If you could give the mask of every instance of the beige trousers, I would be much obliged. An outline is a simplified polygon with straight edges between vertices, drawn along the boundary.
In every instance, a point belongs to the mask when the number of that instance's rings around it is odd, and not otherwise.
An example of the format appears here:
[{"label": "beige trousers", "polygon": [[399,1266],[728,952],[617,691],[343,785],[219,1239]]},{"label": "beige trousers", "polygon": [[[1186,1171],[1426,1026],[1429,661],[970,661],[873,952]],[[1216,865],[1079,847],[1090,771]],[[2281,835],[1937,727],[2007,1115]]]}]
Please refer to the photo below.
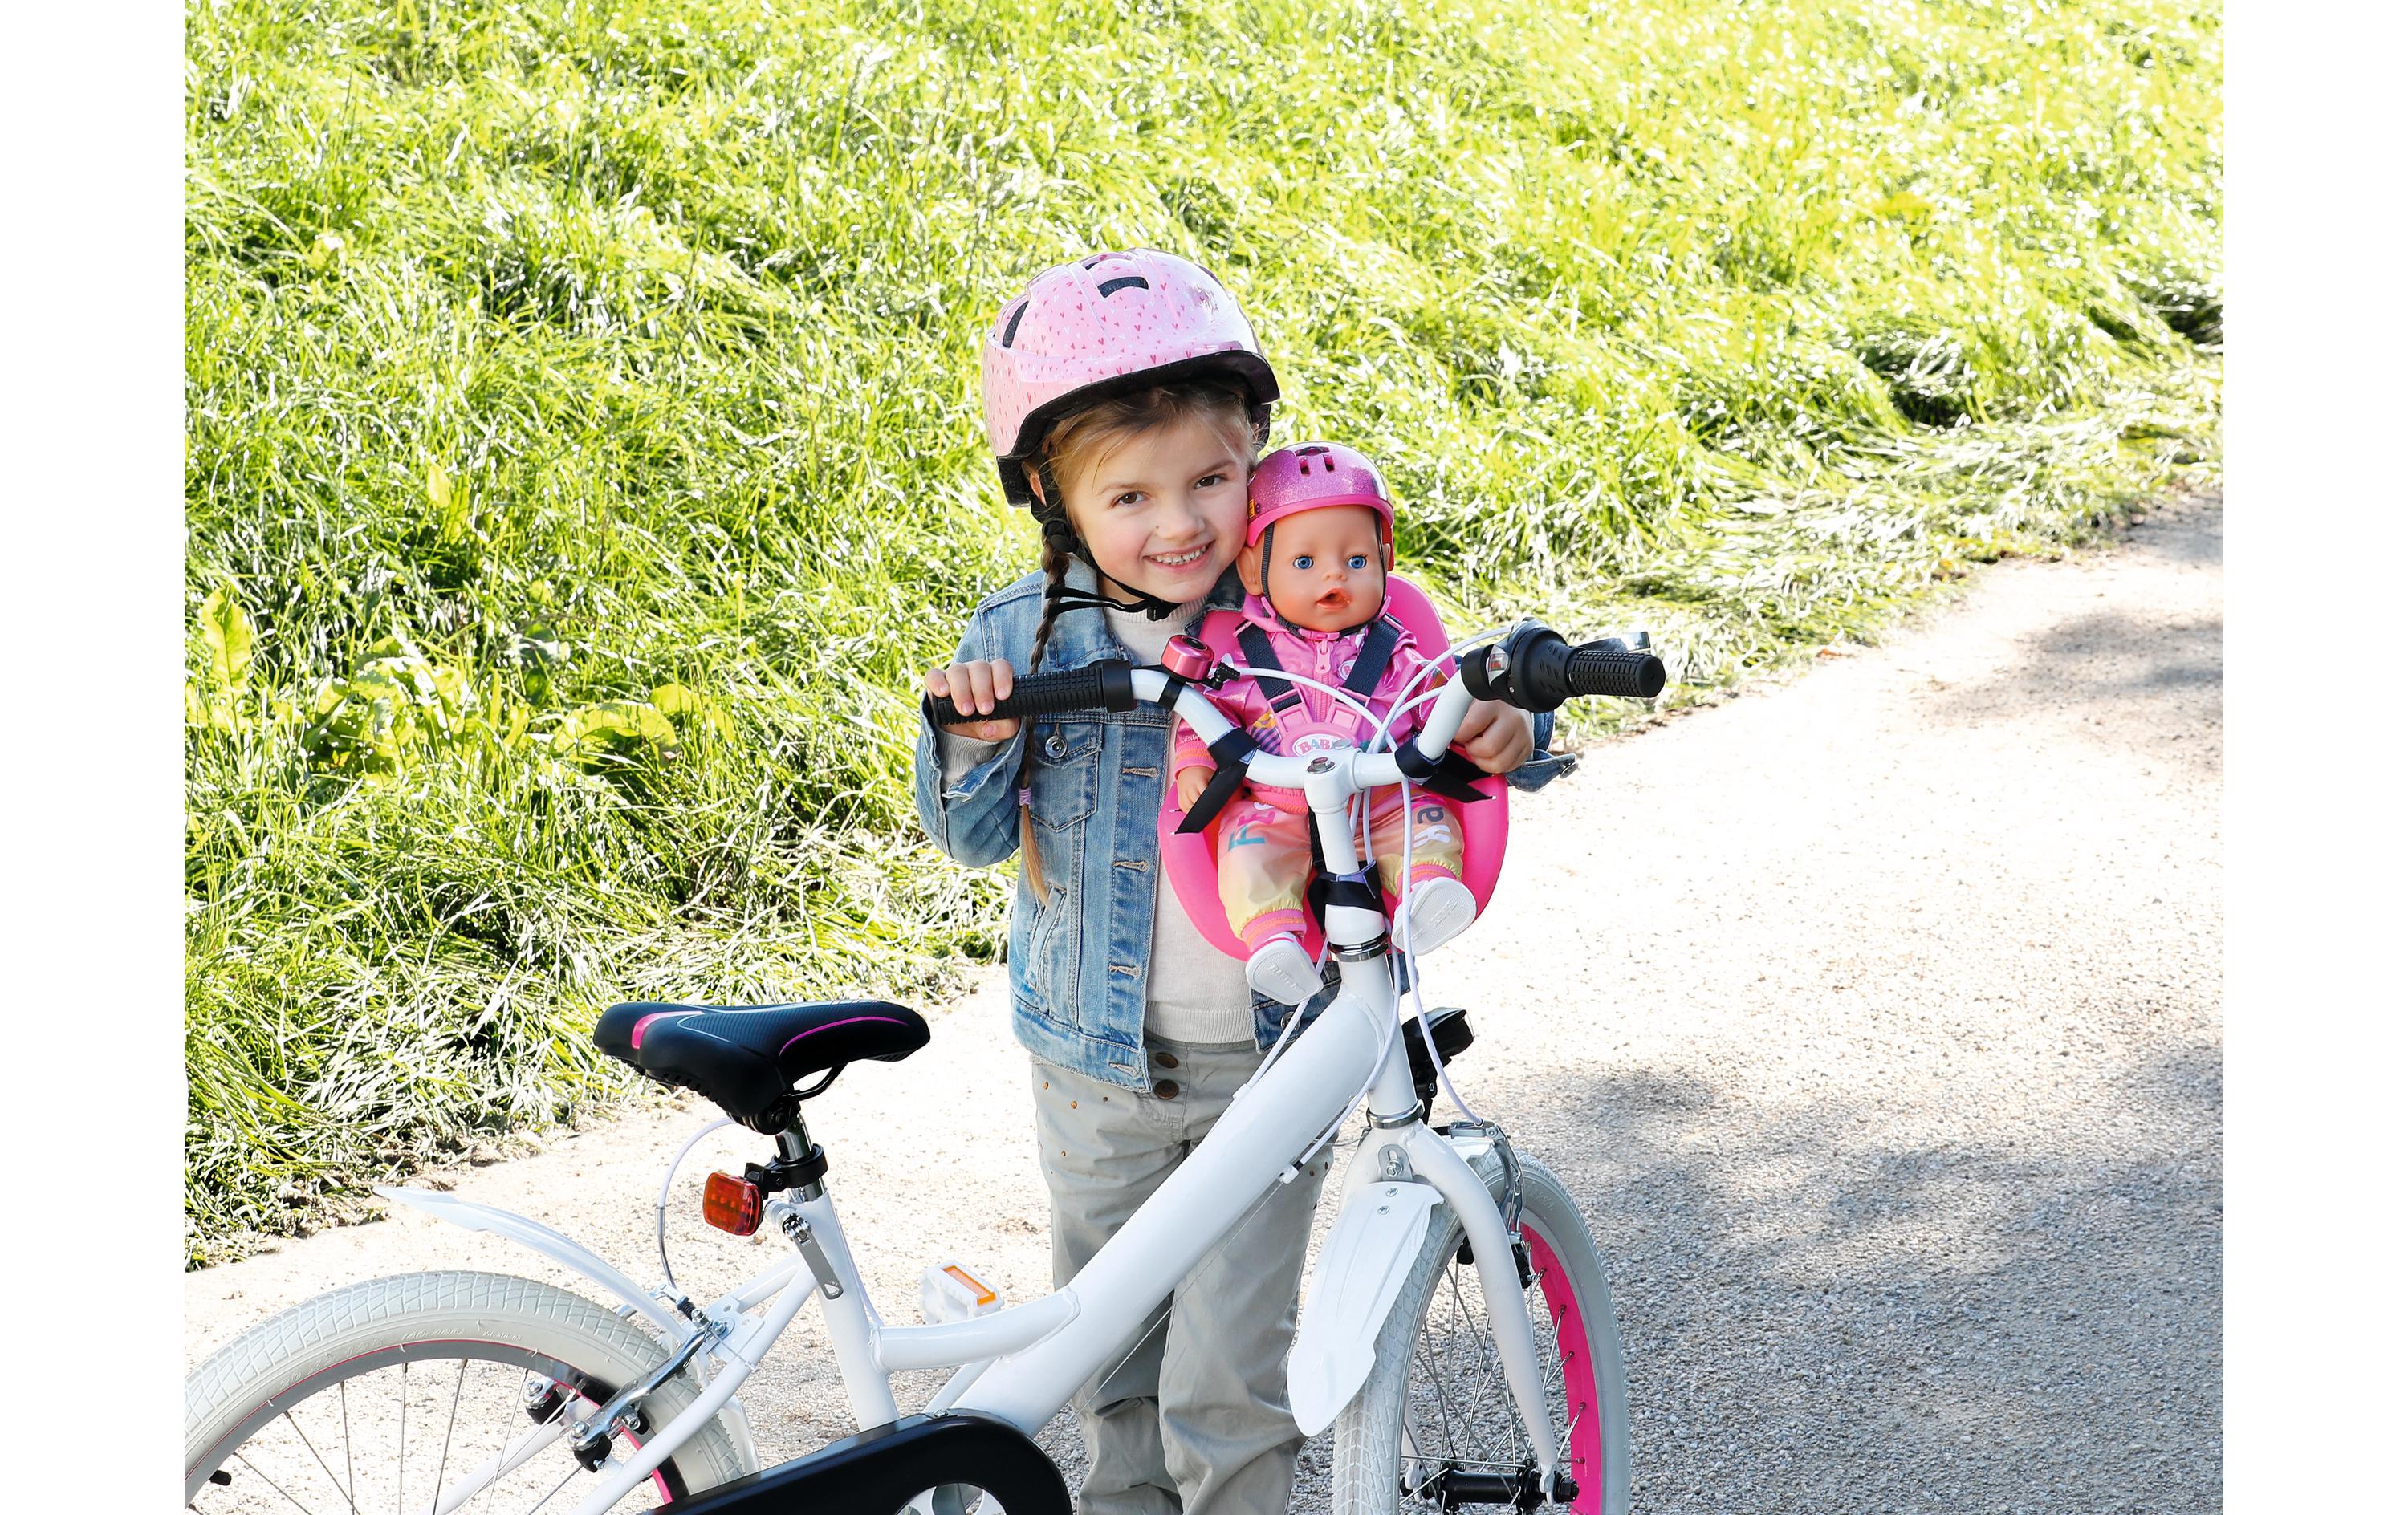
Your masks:
[{"label": "beige trousers", "polygon": [[[1311,813],[1283,810],[1241,793],[1233,799],[1220,829],[1218,888],[1231,931],[1253,951],[1278,934],[1301,932],[1305,919],[1303,902],[1312,869]],[[1463,836],[1451,812],[1436,797],[1417,793],[1412,806],[1412,878],[1404,879],[1402,864],[1406,830],[1404,803],[1393,791],[1383,793],[1371,814],[1370,841],[1382,888],[1400,898],[1407,885],[1436,877],[1461,878]]]},{"label": "beige trousers", "polygon": [[[1313,1208],[1330,1162],[1325,1151],[1287,1184],[1277,1186],[1171,1293],[1163,1310],[1125,1359],[1106,1365],[1074,1400],[1089,1465],[1076,1505],[1082,1515],[1286,1515],[1301,1438],[1288,1408],[1283,1379]],[[1149,1041],[1147,1093],[1125,1090],[1036,1061],[1032,1074],[1042,1165],[1053,1201],[1052,1236],[1055,1284],[1065,1284],[1202,1140],[1263,1056],[1251,1043],[1213,1046]]]}]

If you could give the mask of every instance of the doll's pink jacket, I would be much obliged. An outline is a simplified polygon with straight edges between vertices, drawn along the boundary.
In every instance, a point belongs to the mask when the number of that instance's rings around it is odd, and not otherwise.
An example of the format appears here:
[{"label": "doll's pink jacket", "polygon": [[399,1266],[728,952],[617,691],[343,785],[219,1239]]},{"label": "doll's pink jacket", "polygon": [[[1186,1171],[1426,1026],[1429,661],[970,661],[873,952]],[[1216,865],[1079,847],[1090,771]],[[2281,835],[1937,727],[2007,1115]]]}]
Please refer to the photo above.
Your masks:
[{"label": "doll's pink jacket", "polygon": [[[1283,670],[1341,688],[1354,671],[1369,623],[1341,633],[1293,628],[1283,622],[1261,597],[1249,594],[1240,614],[1267,634]],[[1268,697],[1252,677],[1239,676],[1209,693],[1214,704],[1265,751],[1283,752],[1283,736]],[[1402,629],[1368,705],[1384,718],[1423,660],[1412,632]],[[1315,724],[1350,732],[1358,741],[1375,729],[1319,690],[1299,684],[1305,715]],[[1214,763],[1206,746],[1182,721],[1175,736],[1172,781],[1190,767],[1212,768]],[[1242,793],[1292,813],[1305,808],[1302,791],[1248,784]],[[1416,710],[1391,727],[1398,742],[1420,728],[1422,711]],[[1436,686],[1437,675],[1419,686],[1422,693]],[[1242,651],[1232,651],[1235,661],[1244,662]]]}]

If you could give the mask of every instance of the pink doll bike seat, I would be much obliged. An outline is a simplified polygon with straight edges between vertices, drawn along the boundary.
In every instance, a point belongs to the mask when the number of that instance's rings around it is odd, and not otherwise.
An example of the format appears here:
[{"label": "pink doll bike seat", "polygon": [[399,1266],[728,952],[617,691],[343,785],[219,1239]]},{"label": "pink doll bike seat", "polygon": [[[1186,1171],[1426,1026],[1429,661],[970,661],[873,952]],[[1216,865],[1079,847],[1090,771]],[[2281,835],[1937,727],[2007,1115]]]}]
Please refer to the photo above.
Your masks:
[{"label": "pink doll bike seat", "polygon": [[[1198,833],[1180,833],[1183,814],[1173,784],[1167,783],[1157,823],[1162,864],[1182,905],[1208,940],[1232,957],[1244,961],[1249,952],[1230,929],[1219,893],[1217,870],[1221,817]],[[1472,891],[1477,910],[1484,908],[1501,871],[1508,836],[1507,786],[1501,775],[1484,775],[1473,786],[1489,798],[1469,804],[1436,795],[1455,819],[1464,840],[1463,882]],[[1410,632],[1421,649],[1443,649],[1449,644],[1436,608],[1424,591],[1393,572],[1387,578],[1386,613]],[[1215,657],[1246,662],[1237,648],[1237,635],[1243,619],[1233,609],[1210,613],[1196,634]],[[1325,944],[1319,926],[1308,917],[1303,935],[1306,950],[1317,956]],[[1414,688],[1414,694],[1426,693],[1452,670],[1442,667]]]}]

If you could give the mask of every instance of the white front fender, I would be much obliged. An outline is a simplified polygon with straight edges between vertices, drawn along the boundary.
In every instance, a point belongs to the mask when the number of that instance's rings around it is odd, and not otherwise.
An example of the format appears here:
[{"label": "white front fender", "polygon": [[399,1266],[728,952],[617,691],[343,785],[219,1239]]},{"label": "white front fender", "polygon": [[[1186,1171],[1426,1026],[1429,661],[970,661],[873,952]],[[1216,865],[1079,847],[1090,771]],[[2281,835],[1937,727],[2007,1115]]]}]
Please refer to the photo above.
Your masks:
[{"label": "white front fender", "polygon": [[1361,1387],[1373,1365],[1377,1337],[1423,1245],[1440,1193],[1426,1183],[1398,1179],[1376,1180],[1352,1190],[1323,1249],[1306,1293],[1287,1371],[1290,1404],[1300,1431],[1310,1437],[1330,1425]]}]

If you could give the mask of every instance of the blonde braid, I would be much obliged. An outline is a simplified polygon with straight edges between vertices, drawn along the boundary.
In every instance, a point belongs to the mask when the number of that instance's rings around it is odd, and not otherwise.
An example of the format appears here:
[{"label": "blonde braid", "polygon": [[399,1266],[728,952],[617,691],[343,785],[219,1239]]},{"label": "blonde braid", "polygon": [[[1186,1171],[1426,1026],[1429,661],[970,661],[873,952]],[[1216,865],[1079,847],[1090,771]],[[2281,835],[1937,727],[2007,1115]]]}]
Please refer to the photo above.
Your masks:
[{"label": "blonde braid", "polygon": [[[1060,607],[1056,592],[1065,584],[1071,557],[1058,534],[1047,532],[1041,565],[1047,589],[1044,607],[1034,635],[1026,669],[1032,677],[1038,672]],[[1025,874],[1033,893],[1041,900],[1047,890],[1037,849],[1032,811],[1024,799],[1020,820],[1020,835]],[[1026,735],[1015,783],[1017,792],[1025,797],[1029,787],[1035,744],[1033,727]]]}]

